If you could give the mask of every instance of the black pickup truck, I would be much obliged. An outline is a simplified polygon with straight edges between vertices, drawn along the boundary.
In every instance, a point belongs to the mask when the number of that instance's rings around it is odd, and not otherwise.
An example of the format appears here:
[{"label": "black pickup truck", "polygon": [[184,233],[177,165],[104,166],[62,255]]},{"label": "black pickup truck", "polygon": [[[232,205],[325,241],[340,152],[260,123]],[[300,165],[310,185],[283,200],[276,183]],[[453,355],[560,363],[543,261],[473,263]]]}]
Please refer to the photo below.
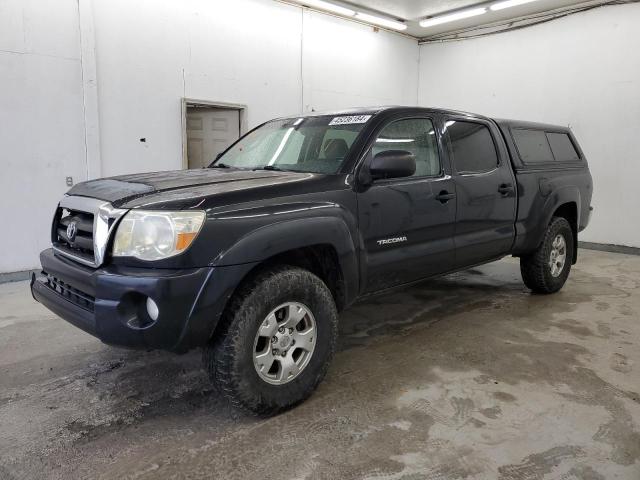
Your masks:
[{"label": "black pickup truck", "polygon": [[272,120],[247,133],[205,169],[130,175],[82,182],[71,188],[58,205],[51,229],[52,247],[41,253],[42,274],[32,277],[31,288],[35,299],[63,318],[109,344],[184,352],[195,347],[204,347],[204,366],[233,404],[261,414],[275,413],[308,397],[325,375],[335,348],[338,312],[364,296],[512,255],[520,258],[523,281],[535,293],[552,293],[562,288],[577,257],[577,233],[586,227],[591,213],[592,180],[584,155],[568,127],[496,119],[454,111],[422,108],[386,107],[297,116]]}]

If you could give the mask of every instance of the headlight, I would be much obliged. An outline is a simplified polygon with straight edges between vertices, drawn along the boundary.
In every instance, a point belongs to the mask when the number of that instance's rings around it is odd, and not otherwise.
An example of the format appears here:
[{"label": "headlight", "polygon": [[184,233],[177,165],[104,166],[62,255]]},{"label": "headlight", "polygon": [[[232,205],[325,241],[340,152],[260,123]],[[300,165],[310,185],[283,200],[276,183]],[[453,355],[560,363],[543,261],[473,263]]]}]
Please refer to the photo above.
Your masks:
[{"label": "headlight", "polygon": [[181,253],[188,248],[200,231],[205,218],[205,211],[186,211],[170,212],[131,210],[123,217],[117,229],[113,247],[113,256],[130,256],[149,261],[164,259]]}]

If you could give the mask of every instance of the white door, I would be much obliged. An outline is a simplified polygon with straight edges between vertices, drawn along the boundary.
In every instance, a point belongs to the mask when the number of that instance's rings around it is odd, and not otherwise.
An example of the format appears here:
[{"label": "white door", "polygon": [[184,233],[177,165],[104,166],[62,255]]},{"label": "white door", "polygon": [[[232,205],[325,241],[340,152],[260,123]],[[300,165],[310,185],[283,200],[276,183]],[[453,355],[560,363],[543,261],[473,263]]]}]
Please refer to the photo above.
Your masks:
[{"label": "white door", "polygon": [[240,111],[227,109],[192,107],[188,107],[186,120],[188,169],[194,169],[206,167],[223,151],[240,136]]}]

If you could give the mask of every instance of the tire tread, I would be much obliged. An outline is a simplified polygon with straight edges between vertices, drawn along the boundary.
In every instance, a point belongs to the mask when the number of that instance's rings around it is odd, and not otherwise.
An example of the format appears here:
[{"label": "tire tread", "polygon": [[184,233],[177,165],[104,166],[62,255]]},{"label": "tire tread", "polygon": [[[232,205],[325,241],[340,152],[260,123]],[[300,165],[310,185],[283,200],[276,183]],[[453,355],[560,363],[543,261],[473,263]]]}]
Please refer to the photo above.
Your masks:
[{"label": "tire tread", "polygon": [[[210,344],[203,350],[203,363],[217,389],[227,398],[231,405],[250,414],[263,416],[277,413],[298,403],[308,397],[315,389],[325,375],[336,349],[337,335],[337,311],[332,295],[322,280],[312,273],[301,268],[284,265],[279,265],[261,271],[245,282],[233,296],[223,314],[220,325]],[[290,402],[285,398],[279,403],[268,402],[263,398],[256,398],[246,386],[247,380],[237,371],[238,358],[237,337],[242,334],[242,314],[257,308],[269,300],[270,292],[276,292],[290,284],[296,285],[302,283],[313,289],[315,294],[320,296],[322,302],[328,306],[330,313],[330,338],[327,357],[316,373],[311,385],[303,389],[289,386],[288,391],[294,390],[296,401]]]},{"label": "tire tread", "polygon": [[[569,223],[564,217],[553,217],[537,250],[530,255],[521,257],[520,262],[520,267],[522,278],[526,286],[536,293],[546,294],[556,292],[562,288],[569,274],[573,252],[573,233]],[[550,245],[553,239],[560,231],[564,231],[567,251],[567,256],[565,269],[557,279],[551,278],[547,260],[549,255]]]}]

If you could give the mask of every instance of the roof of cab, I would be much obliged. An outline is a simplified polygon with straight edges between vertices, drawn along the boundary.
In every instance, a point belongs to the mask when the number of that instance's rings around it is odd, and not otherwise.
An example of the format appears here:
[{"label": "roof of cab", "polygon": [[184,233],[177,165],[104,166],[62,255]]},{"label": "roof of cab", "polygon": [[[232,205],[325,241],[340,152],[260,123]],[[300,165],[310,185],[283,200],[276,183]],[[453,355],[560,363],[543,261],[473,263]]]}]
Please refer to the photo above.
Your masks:
[{"label": "roof of cab", "polygon": [[446,115],[451,115],[488,120],[492,120],[499,125],[501,129],[506,130],[510,128],[524,128],[551,131],[569,132],[570,128],[566,126],[548,124],[526,121],[508,119],[492,118],[478,114],[450,109],[425,107],[411,106],[390,105],[388,106],[376,106],[345,109],[341,110],[310,112],[300,114],[281,117],[277,119],[280,120],[298,118],[328,116],[369,115],[374,116],[383,112],[387,114],[402,113],[412,114],[433,112]]},{"label": "roof of cab", "polygon": [[330,111],[311,112],[295,115],[291,115],[278,118],[281,119],[302,118],[307,117],[330,116],[363,115],[375,115],[382,112],[391,113],[408,113],[433,112],[452,115],[473,117],[478,118],[488,119],[488,117],[482,115],[466,112],[448,109],[424,107],[391,105],[392,106],[378,106],[354,108]]}]

